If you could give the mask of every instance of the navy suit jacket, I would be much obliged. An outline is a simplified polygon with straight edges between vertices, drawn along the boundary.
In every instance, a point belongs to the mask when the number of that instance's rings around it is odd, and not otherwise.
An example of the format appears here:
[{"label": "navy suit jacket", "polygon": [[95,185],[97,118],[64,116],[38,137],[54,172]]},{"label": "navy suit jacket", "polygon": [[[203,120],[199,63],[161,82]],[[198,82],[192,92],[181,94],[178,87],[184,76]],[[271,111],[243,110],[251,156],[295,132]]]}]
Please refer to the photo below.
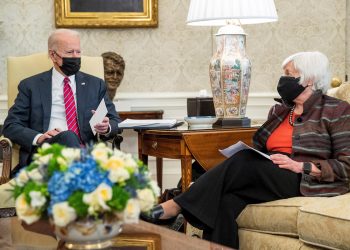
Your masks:
[{"label": "navy suit jacket", "polygon": [[[20,166],[24,166],[28,164],[29,157],[35,149],[32,143],[36,135],[40,133],[45,133],[48,129],[51,115],[52,97],[52,69],[50,70],[25,79],[21,81],[18,87],[18,94],[13,105],[10,109],[7,117],[4,123],[3,134],[13,142],[20,145]],[[92,116],[91,110],[96,110],[103,97],[107,107],[111,130],[108,138],[103,136],[100,137],[105,140],[115,136],[118,132],[118,125],[120,118],[116,112],[114,104],[110,101],[106,94],[106,86],[103,80],[94,76],[81,72],[77,72],[75,76],[76,84],[76,93],[78,121],[81,137],[84,142],[88,143],[97,139],[92,133],[89,121]]]}]

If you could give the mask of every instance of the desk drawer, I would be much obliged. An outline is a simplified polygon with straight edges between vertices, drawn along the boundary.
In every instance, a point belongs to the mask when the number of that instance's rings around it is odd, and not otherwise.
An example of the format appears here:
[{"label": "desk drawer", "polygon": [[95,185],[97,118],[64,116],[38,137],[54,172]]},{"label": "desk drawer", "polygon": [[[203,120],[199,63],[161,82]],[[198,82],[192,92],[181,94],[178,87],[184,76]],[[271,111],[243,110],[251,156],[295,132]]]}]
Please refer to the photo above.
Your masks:
[{"label": "desk drawer", "polygon": [[157,137],[150,135],[144,135],[143,139],[142,150],[142,154],[143,154],[156,157],[165,158],[181,158],[181,152],[183,152],[184,148],[184,142],[181,142],[181,140],[172,138],[172,139]]}]

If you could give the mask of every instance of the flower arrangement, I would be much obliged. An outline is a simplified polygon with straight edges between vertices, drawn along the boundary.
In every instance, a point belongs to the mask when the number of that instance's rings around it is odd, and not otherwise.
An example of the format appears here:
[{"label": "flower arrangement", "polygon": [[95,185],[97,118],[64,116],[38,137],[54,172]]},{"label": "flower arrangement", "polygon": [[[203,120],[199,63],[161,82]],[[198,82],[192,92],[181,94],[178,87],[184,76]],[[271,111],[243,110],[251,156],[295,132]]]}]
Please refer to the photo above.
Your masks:
[{"label": "flower arrangement", "polygon": [[111,215],[126,223],[137,222],[141,211],[146,212],[153,207],[159,194],[159,189],[155,182],[151,180],[147,166],[140,161],[133,158],[131,154],[126,154],[121,151],[108,148],[105,144],[99,143],[89,148],[83,149],[68,148],[58,144],[43,144],[34,156],[30,165],[20,171],[16,177],[13,192],[16,203],[16,211],[19,218],[29,224],[33,223],[44,217],[49,217],[53,222],[55,226],[64,227],[75,221],[90,218],[99,218],[106,215]]}]

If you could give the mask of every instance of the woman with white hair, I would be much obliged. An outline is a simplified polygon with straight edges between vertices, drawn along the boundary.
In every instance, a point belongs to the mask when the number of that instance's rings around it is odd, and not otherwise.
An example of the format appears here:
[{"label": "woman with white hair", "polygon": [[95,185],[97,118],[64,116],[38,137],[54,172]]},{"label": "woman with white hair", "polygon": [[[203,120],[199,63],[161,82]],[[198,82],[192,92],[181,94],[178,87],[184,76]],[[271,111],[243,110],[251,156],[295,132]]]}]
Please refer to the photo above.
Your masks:
[{"label": "woman with white hair", "polygon": [[260,127],[253,137],[254,147],[259,150],[270,155],[271,161],[252,150],[242,150],[202,175],[186,192],[153,208],[150,214],[141,217],[155,223],[167,222],[180,213],[193,225],[204,230],[203,238],[212,241],[235,248],[239,248],[238,234],[238,227],[235,220],[247,204],[264,202],[299,196],[335,196],[349,192],[350,160],[350,105],[346,102],[324,95],[329,85],[330,78],[328,58],[320,52],[300,52],[289,57],[281,64],[285,74],[279,79],[277,89],[281,97],[280,102],[272,107],[269,113],[267,121]]}]

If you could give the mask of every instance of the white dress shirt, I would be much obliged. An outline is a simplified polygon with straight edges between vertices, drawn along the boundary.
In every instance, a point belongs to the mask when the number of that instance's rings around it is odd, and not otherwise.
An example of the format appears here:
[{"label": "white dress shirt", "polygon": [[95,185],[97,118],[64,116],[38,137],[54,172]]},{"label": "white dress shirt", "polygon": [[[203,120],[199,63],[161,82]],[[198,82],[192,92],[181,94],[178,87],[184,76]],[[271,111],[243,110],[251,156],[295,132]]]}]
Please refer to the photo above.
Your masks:
[{"label": "white dress shirt", "polygon": [[[56,128],[60,129],[63,131],[68,130],[67,125],[65,109],[63,90],[64,85],[63,81],[65,77],[54,68],[52,70],[52,96],[51,111],[51,115],[49,124],[48,131],[53,130]],[[71,75],[73,76],[69,76],[70,81],[69,84],[72,90],[76,104],[76,86],[75,75]],[[35,136],[33,141],[33,145],[37,145],[37,139],[43,134],[39,134]]]}]

